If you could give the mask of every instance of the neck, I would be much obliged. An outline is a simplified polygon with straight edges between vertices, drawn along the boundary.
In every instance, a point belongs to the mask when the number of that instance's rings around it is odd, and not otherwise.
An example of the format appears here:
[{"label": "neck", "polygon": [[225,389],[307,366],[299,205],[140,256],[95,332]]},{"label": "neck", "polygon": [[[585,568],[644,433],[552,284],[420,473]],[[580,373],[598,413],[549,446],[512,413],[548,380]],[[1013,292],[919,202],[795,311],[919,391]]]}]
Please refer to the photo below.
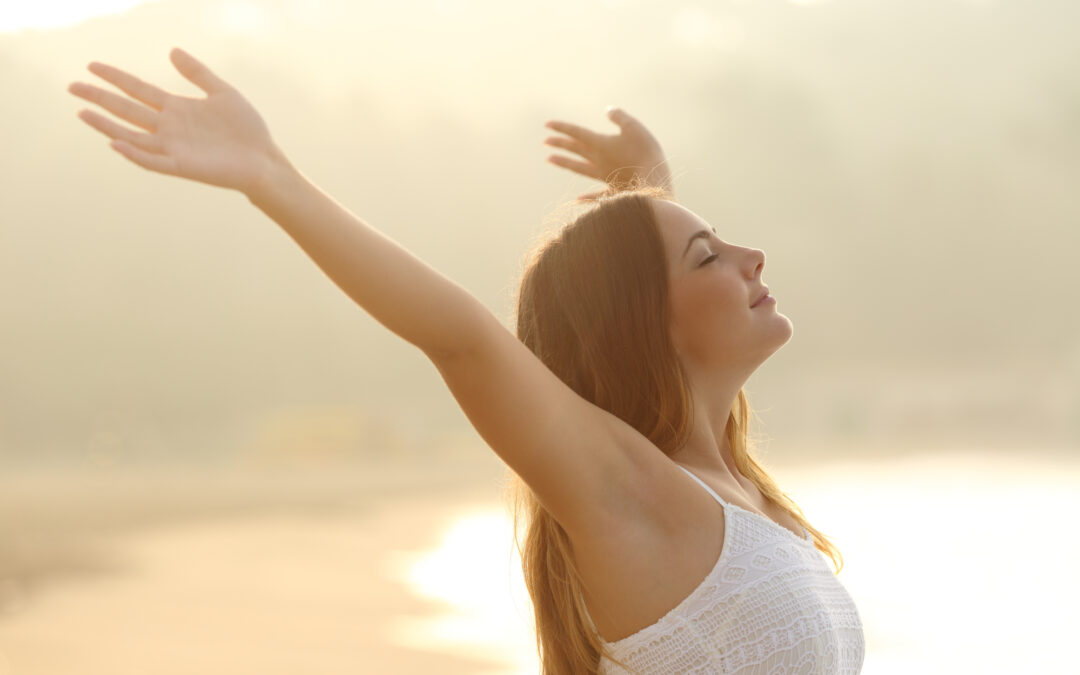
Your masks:
[{"label": "neck", "polygon": [[693,426],[685,446],[670,455],[673,460],[692,468],[697,468],[730,480],[732,486],[741,486],[740,474],[737,468],[727,430],[731,411],[743,381],[732,381],[726,383],[714,382],[711,387],[691,384],[694,400]]}]

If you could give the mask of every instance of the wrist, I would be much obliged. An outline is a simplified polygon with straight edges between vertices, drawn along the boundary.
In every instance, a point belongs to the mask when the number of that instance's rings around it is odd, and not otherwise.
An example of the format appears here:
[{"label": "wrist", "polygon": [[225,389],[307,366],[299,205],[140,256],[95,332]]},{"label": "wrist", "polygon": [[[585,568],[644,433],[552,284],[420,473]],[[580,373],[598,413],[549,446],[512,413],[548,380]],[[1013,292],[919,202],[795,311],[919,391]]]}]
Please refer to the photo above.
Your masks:
[{"label": "wrist", "polygon": [[657,187],[674,196],[673,178],[666,158],[662,158],[659,162],[655,164],[647,177],[648,184]]},{"label": "wrist", "polygon": [[287,183],[295,178],[298,172],[285,155],[275,146],[264,159],[250,184],[241,190],[255,206],[265,203],[276,194],[278,194],[285,188]]},{"label": "wrist", "polygon": [[640,187],[660,189],[674,197],[673,179],[666,158],[648,161],[636,166],[629,166],[617,170],[607,177],[606,181],[611,192],[618,192],[636,189]]}]

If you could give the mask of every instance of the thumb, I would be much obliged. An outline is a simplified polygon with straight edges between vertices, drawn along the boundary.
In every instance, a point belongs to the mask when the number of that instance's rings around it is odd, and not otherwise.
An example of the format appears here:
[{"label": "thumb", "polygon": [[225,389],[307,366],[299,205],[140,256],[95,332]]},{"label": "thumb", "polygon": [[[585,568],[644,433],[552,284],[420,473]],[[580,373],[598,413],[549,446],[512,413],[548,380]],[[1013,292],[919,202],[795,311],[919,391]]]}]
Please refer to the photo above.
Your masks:
[{"label": "thumb", "polygon": [[208,94],[223,91],[229,88],[228,84],[213,73],[207,66],[185,51],[177,47],[172,49],[169,56],[174,65],[181,74]]},{"label": "thumb", "polygon": [[615,106],[608,106],[606,112],[609,119],[621,128],[637,122],[637,120],[622,109],[622,108]]}]

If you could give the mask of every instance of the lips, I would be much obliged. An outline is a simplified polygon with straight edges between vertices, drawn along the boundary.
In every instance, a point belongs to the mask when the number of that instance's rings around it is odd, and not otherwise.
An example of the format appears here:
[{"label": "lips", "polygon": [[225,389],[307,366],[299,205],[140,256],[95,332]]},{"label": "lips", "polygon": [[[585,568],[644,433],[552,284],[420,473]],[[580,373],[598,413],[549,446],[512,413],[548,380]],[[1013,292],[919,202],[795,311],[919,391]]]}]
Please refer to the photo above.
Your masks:
[{"label": "lips", "polygon": [[766,287],[764,291],[760,297],[751,305],[751,308],[756,307],[762,300],[768,296],[768,288]]}]

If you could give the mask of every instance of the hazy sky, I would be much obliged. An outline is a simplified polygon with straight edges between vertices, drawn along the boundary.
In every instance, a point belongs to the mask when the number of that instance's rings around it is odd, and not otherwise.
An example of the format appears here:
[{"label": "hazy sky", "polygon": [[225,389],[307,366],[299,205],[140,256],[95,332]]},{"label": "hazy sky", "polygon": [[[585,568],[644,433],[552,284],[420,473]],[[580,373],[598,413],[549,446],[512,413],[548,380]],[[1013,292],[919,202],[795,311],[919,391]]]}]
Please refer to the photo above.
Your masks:
[{"label": "hazy sky", "polygon": [[1061,1],[832,0],[827,2],[735,1],[713,3],[448,1],[409,2],[160,0],[91,17],[50,7],[51,29],[33,15],[6,12],[0,28],[0,84],[7,93],[0,130],[0,450],[12,456],[71,452],[168,453],[193,444],[260,447],[287,437],[335,447],[360,437],[406,448],[427,443],[478,442],[430,363],[352,304],[279,229],[238,194],[144,171],[107,148],[107,140],[75,118],[87,104],[65,92],[70,81],[101,82],[84,68],[92,59],[113,64],[177,93],[200,94],[168,63],[168,50],[179,45],[207,63],[258,106],[280,146],[324,190],[508,317],[521,259],[535,236],[566,213],[557,210],[589,183],[545,163],[543,120],[557,117],[605,129],[604,106],[619,103],[654,129],[672,159],[681,201],[718,228],[724,239],[766,250],[765,281],[796,328],[794,338],[747,385],[774,439],[833,433],[1015,435],[1080,440],[1080,199],[1080,48],[1075,38],[1080,6]]}]

